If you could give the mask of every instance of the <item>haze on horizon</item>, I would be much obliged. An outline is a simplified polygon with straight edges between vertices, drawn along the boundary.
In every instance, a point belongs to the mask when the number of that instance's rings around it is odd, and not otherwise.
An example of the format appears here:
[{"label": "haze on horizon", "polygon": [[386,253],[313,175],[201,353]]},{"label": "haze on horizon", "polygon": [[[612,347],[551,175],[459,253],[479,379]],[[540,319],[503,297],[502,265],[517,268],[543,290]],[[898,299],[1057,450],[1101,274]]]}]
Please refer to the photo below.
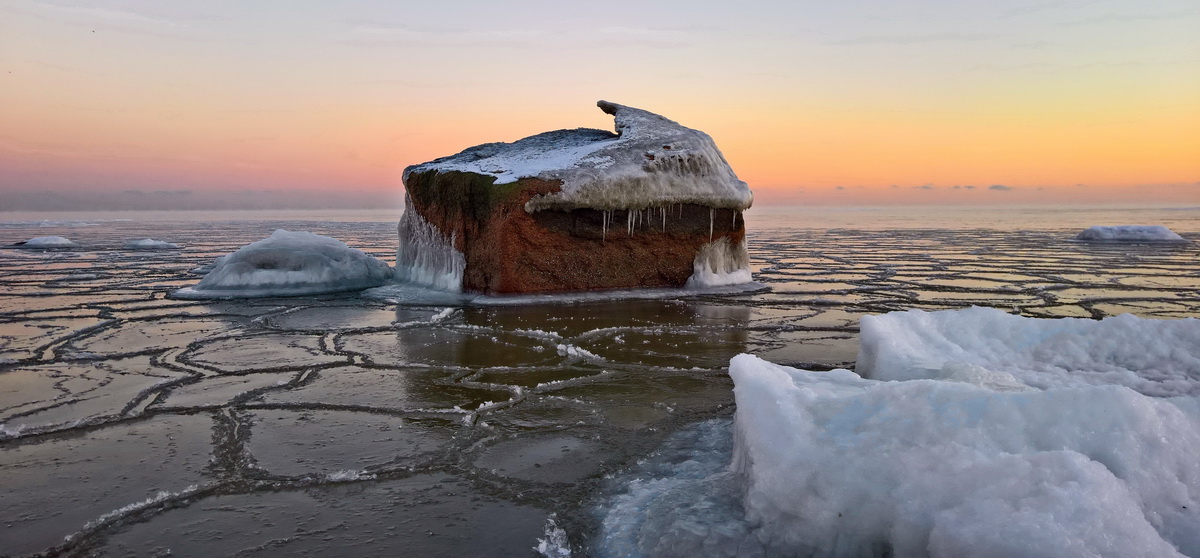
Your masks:
[{"label": "haze on horizon", "polygon": [[490,141],[510,141],[547,130],[581,127],[612,129],[612,119],[594,107],[601,98],[653,111],[712,135],[737,173],[755,189],[757,204],[1055,204],[1138,203],[1200,205],[1200,8],[1191,0],[1001,1],[984,4],[928,0],[898,5],[880,0],[843,2],[608,2],[602,11],[591,5],[545,1],[401,3],[380,0],[168,3],[151,0],[0,0],[0,210],[209,209],[400,207],[402,168]]}]

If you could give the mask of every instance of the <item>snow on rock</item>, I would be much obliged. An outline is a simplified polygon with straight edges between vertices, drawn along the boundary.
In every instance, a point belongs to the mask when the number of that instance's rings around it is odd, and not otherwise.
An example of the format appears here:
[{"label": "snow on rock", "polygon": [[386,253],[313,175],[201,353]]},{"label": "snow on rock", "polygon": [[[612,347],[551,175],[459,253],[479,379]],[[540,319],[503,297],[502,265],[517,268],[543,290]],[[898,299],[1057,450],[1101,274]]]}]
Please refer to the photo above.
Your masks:
[{"label": "snow on rock", "polygon": [[1187,242],[1184,238],[1164,226],[1159,225],[1151,226],[1141,226],[1132,225],[1128,226],[1093,226],[1081,232],[1076,236],[1076,240],[1087,241],[1108,241],[1175,242]]},{"label": "snow on rock", "polygon": [[305,295],[356,290],[379,286],[392,278],[392,270],[387,264],[335,239],[307,232],[293,232],[280,229],[267,238],[245,246],[232,253],[217,259],[213,268],[195,286],[177,291],[173,295],[182,298],[208,298],[286,296]]},{"label": "snow on rock", "polygon": [[1045,389],[1054,387],[1113,384],[1125,386],[1150,396],[1200,395],[1200,319],[1158,320],[1121,315],[1097,321],[1077,318],[1049,319],[1024,318],[993,309],[975,307],[963,310],[930,312],[915,310],[864,317],[861,321],[861,344],[855,370],[862,376],[879,380],[944,379],[954,380],[966,376],[988,377],[990,382]]},{"label": "snow on rock", "polygon": [[144,239],[130,240],[125,243],[124,248],[132,250],[171,250],[180,248],[178,245],[163,241],[146,238]]},{"label": "snow on rock", "polygon": [[75,242],[60,236],[43,236],[34,238],[13,244],[15,246],[25,248],[36,248],[40,249],[61,248],[69,248],[78,246]]},{"label": "snow on rock", "polygon": [[[744,509],[752,540],[770,555],[831,556],[1200,556],[1200,420],[1200,406],[1192,396],[1159,400],[1116,385],[1004,390],[962,374],[956,381],[920,380],[890,382],[861,378],[851,371],[811,372],[777,365],[742,354],[730,362],[737,404],[733,471],[744,477]],[[975,347],[984,352],[1000,351],[982,339]],[[864,328],[863,338],[895,332]],[[1085,368],[1096,361],[1085,354],[1074,353]],[[1029,338],[1041,338],[1046,330],[1032,327]],[[879,358],[876,371],[888,366],[888,358]],[[942,346],[932,346],[921,354],[935,353]],[[1183,352],[1198,345],[1176,345]]]},{"label": "snow on rock", "polygon": [[650,112],[601,100],[598,105],[603,111],[614,116],[617,134],[591,129],[561,130],[543,133],[510,143],[489,143],[470,148],[460,153],[405,169],[405,176],[429,171],[447,172],[460,171],[496,177],[495,184],[508,184],[525,177],[561,181],[561,191],[538,195],[525,204],[526,211],[584,208],[607,210],[627,210],[690,203],[719,208],[743,210],[751,205],[752,195],[746,183],[738,179],[710,136]]}]

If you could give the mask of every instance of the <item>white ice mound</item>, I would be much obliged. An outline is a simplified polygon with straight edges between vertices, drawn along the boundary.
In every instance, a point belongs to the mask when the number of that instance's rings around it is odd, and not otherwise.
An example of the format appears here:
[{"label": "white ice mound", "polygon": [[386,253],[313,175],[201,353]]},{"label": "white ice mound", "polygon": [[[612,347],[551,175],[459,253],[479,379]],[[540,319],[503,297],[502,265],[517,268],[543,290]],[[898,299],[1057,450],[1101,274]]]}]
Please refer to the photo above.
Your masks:
[{"label": "white ice mound", "polygon": [[393,271],[387,264],[335,239],[307,232],[293,232],[280,229],[267,238],[245,246],[232,253],[217,259],[213,268],[195,286],[177,291],[173,295],[182,298],[209,298],[285,296],[306,295],[356,290],[379,286],[391,279]]},{"label": "white ice mound", "polygon": [[1058,387],[1045,390],[1007,391],[965,381],[924,380],[891,382],[863,379],[849,371],[811,372],[776,365],[742,354],[730,362],[737,405],[733,470],[744,476],[746,520],[768,555],[825,556],[1143,556],[1200,556],[1200,406],[1195,398],[1155,399],[1121,386]]},{"label": "white ice mound", "polygon": [[563,181],[560,192],[535,197],[526,204],[526,210],[590,208],[603,210],[636,209],[682,203],[693,203],[719,208],[743,210],[751,205],[752,195],[746,183],[738,179],[710,136],[650,112],[600,100],[598,107],[615,117],[616,134],[594,129],[559,130],[540,134],[509,143],[489,143],[470,148],[460,153],[406,169],[405,176],[414,172],[469,172],[496,177],[496,184],[510,183],[522,178],[537,178]]},{"label": "white ice mound", "polygon": [[1141,226],[1131,225],[1129,226],[1092,226],[1077,235],[1075,240],[1088,241],[1112,241],[1135,242],[1187,242],[1184,238],[1164,226],[1159,225],[1151,226]]},{"label": "white ice mound", "polygon": [[129,240],[124,245],[124,249],[137,250],[172,250],[181,248],[177,245],[169,242],[146,238],[145,239]]},{"label": "white ice mound", "polygon": [[52,248],[66,248],[77,247],[76,243],[66,238],[59,236],[44,236],[32,238],[16,244],[16,246],[24,248],[39,248],[43,249]]},{"label": "white ice mound", "polygon": [[1150,396],[1200,395],[1200,319],[1156,320],[1124,315],[1098,320],[1069,318],[1059,319],[1024,318],[993,309],[975,307],[963,310],[930,312],[915,310],[864,317],[861,321],[861,343],[855,370],[864,377],[882,380],[951,379],[971,374],[988,376],[992,382],[1006,382],[1043,389],[1054,387],[1111,384],[1126,386]]}]

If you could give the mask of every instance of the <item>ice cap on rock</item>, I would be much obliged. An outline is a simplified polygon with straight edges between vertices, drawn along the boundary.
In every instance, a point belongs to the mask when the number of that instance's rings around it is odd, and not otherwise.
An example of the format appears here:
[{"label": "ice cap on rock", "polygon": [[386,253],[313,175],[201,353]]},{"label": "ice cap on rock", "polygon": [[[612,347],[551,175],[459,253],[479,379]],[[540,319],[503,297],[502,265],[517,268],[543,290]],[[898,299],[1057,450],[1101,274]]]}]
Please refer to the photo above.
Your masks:
[{"label": "ice cap on rock", "polygon": [[626,210],[685,203],[740,210],[750,208],[753,196],[747,184],[738,178],[710,136],[648,111],[600,100],[597,105],[604,112],[614,116],[616,133],[584,128],[546,132],[509,143],[492,143],[475,146],[457,154],[406,168],[405,179],[413,172],[469,172],[496,177],[495,184],[505,184],[527,177],[561,181],[561,191],[534,197],[525,206],[527,211],[585,208],[608,210]]}]

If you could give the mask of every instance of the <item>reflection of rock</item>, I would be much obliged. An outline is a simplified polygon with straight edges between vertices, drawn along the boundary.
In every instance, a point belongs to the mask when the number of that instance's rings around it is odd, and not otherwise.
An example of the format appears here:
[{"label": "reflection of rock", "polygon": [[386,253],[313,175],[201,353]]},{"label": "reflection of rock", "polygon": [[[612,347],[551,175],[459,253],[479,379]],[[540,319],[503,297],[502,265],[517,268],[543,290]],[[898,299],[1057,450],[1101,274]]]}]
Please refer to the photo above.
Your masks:
[{"label": "reflection of rock", "polygon": [[514,142],[479,145],[458,154],[405,169],[406,211],[401,221],[397,277],[445,289],[493,293],[520,293],[646,287],[702,286],[749,282],[742,211],[750,206],[752,195],[744,182],[739,181],[709,136],[643,110],[602,102],[599,107],[615,117],[618,134],[586,129],[551,131]]}]

